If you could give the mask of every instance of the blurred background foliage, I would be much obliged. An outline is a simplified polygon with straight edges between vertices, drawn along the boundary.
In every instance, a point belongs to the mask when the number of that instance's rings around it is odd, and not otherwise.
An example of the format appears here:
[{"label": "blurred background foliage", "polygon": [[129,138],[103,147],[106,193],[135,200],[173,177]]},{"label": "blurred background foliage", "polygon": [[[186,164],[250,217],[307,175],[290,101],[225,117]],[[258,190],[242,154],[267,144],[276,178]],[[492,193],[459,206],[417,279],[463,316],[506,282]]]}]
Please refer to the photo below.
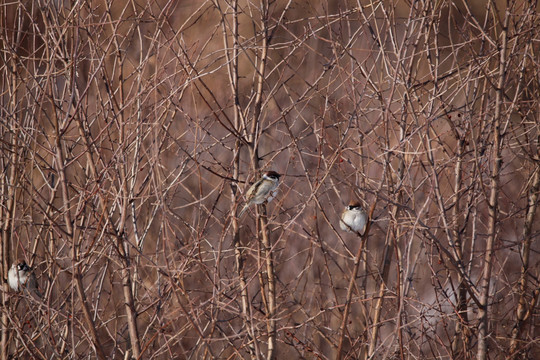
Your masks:
[{"label": "blurred background foliage", "polygon": [[[538,358],[539,247],[538,242],[540,43],[540,19],[535,1],[214,1],[37,1],[4,1],[0,6],[0,171],[1,272],[3,276],[1,358],[140,358],[157,359],[296,358],[300,359],[369,358]],[[266,206],[251,209],[239,220],[235,215],[245,200],[242,195],[265,169],[283,174],[278,197]],[[7,269],[19,258],[33,267],[44,298],[7,291]],[[373,218],[365,238],[339,231],[338,221],[345,204],[358,198]]]}]

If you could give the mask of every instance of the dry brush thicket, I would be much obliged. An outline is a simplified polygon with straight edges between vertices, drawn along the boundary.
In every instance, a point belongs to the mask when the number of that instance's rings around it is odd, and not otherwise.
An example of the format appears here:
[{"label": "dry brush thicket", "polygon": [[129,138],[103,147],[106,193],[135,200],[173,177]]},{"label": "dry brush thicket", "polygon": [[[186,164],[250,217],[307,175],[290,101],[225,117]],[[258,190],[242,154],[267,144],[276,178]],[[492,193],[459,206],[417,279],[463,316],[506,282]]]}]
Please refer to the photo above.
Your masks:
[{"label": "dry brush thicket", "polygon": [[[256,1],[13,1],[0,4],[0,136],[0,201],[2,298],[1,358],[286,359],[439,359],[536,358],[540,356],[538,208],[540,183],[540,20],[536,1]],[[255,206],[238,219],[246,189],[264,170],[283,173],[278,197],[267,205]],[[43,298],[10,291],[6,283],[7,270],[20,257],[34,268]],[[340,231],[337,219],[352,198],[360,199],[373,219],[364,237]]]}]

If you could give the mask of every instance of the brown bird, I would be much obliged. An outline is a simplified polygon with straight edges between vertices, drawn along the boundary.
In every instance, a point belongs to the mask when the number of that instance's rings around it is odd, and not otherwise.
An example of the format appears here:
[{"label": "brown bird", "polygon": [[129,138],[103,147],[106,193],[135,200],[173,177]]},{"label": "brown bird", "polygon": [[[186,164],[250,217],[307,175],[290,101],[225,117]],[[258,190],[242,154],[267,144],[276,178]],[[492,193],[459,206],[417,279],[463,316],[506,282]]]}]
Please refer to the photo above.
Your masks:
[{"label": "brown bird", "polygon": [[282,176],[274,171],[266,171],[261,178],[250,187],[246,194],[246,203],[244,207],[239,214],[238,217],[241,217],[246,210],[253,204],[261,204],[265,201],[270,202],[277,194],[277,188],[279,184],[279,178]]},{"label": "brown bird", "polygon": [[36,278],[32,270],[26,263],[23,259],[18,262],[13,264],[8,272],[8,284],[14,291],[18,292],[26,289],[32,292],[41,297],[41,295],[38,290]]},{"label": "brown bird", "polygon": [[347,206],[346,206],[341,215],[340,222],[340,228],[345,231],[358,233],[363,236],[367,223],[367,215],[366,213],[358,201],[353,201]]}]

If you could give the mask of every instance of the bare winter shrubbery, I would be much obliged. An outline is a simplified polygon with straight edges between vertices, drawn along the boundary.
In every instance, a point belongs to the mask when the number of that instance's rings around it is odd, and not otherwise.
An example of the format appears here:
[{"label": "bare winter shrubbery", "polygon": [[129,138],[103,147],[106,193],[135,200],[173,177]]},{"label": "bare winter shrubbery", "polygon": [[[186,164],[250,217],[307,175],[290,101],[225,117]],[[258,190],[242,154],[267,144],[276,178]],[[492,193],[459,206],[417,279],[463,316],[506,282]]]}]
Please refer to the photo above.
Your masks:
[{"label": "bare winter shrubbery", "polygon": [[[537,358],[538,352],[538,197],[540,189],[539,118],[540,21],[536,2],[489,1],[477,6],[468,1],[369,2],[207,1],[72,1],[8,1],[0,5],[1,24],[0,103],[2,274],[3,278],[1,358],[281,359],[438,359]],[[278,197],[268,204],[253,206],[239,218],[248,187],[269,169],[282,174]],[[364,236],[341,231],[338,218],[346,203],[359,199],[372,219]],[[8,289],[7,271],[20,258],[33,267],[42,296]]]}]

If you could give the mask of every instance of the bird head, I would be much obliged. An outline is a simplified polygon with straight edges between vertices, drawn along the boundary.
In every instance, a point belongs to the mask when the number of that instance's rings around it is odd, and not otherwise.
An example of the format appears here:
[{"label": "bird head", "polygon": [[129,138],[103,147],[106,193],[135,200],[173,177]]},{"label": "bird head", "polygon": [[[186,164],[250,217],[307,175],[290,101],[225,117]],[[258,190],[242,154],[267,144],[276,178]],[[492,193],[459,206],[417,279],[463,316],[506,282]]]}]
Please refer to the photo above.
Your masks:
[{"label": "bird head", "polygon": [[356,200],[352,200],[347,207],[348,210],[353,210],[360,209],[361,207],[360,203]]},{"label": "bird head", "polygon": [[17,265],[18,270],[21,271],[30,271],[31,269],[26,263],[24,260],[21,260]]},{"label": "bird head", "polygon": [[281,175],[274,171],[268,171],[263,174],[263,178],[267,179],[268,180],[274,181],[278,181],[281,176]]}]

